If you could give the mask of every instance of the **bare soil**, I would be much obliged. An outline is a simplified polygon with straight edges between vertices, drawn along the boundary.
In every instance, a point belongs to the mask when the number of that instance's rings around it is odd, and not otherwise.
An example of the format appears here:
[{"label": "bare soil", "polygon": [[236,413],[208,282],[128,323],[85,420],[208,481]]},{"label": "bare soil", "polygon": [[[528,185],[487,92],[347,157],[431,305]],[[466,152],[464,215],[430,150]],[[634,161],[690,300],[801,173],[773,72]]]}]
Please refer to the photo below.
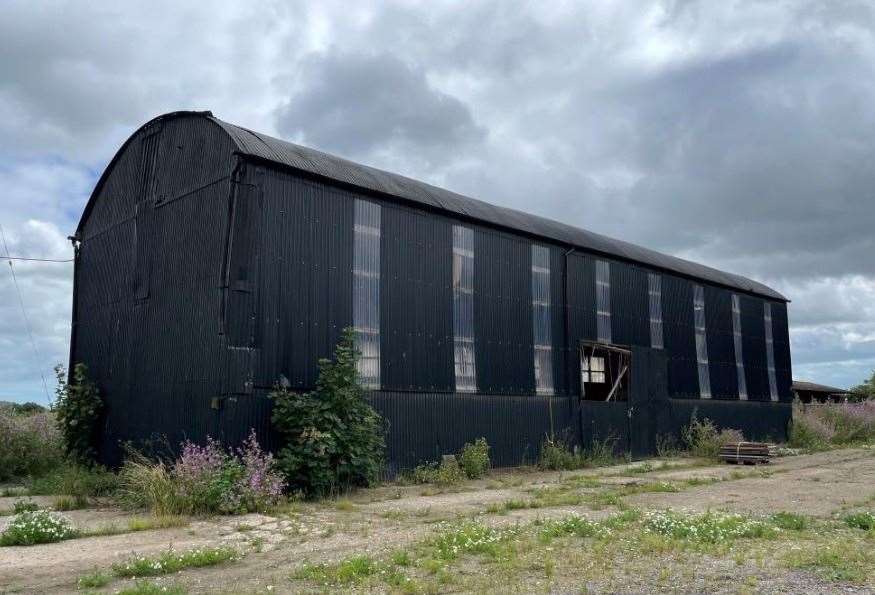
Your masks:
[{"label": "bare soil", "polygon": [[[530,501],[538,489],[560,490],[570,485],[583,496],[613,487],[665,481],[685,486],[675,493],[641,493],[623,498],[625,504],[644,509],[704,510],[717,509],[764,515],[784,510],[824,518],[875,502],[875,449],[847,449],[777,459],[771,464],[757,467],[705,464],[687,459],[649,462],[655,470],[645,473],[632,473],[638,463],[575,472],[495,471],[489,478],[444,491],[432,486],[387,485],[360,492],[341,502],[303,503],[274,514],[194,519],[185,527],[84,538],[40,546],[0,548],[0,592],[73,593],[80,576],[98,569],[108,573],[112,563],[134,553],[157,553],[170,547],[179,550],[200,546],[232,544],[247,553],[239,562],[186,572],[157,580],[158,584],[178,584],[193,593],[293,592],[322,590],[314,585],[289,578],[304,563],[334,562],[356,555],[382,555],[430,537],[440,522],[475,517],[493,526],[507,526],[574,513],[597,519],[617,510],[588,504],[519,509],[491,515],[506,501]],[[750,564],[706,555],[678,558],[669,553],[655,559],[631,561],[622,568],[597,569],[595,558],[580,551],[553,552],[548,547],[545,554],[579,559],[579,565],[545,581],[543,569],[505,584],[484,583],[482,568],[460,564],[457,578],[437,590],[455,591],[652,592],[875,592],[875,578],[856,586],[826,579],[814,573],[780,568],[768,563]],[[65,513],[79,528],[92,530],[111,524],[124,526],[134,515],[105,504],[97,508]],[[103,592],[115,592],[131,581],[115,580]],[[714,479],[716,483],[686,486],[689,479]],[[16,497],[0,499],[0,511],[10,509]],[[34,498],[40,504],[50,506],[53,498]],[[0,517],[0,530],[11,517]]]}]

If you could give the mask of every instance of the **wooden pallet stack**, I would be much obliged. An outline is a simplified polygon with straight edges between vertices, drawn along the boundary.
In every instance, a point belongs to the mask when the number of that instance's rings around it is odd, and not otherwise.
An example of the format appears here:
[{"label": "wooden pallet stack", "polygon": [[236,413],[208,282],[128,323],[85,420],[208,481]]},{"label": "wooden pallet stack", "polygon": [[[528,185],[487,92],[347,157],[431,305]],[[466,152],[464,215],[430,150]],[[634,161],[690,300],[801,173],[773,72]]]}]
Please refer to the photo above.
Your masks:
[{"label": "wooden pallet stack", "polygon": [[719,459],[727,462],[736,464],[740,463],[749,464],[768,463],[771,457],[776,455],[776,447],[767,443],[751,442],[734,442],[722,446],[718,455]]}]

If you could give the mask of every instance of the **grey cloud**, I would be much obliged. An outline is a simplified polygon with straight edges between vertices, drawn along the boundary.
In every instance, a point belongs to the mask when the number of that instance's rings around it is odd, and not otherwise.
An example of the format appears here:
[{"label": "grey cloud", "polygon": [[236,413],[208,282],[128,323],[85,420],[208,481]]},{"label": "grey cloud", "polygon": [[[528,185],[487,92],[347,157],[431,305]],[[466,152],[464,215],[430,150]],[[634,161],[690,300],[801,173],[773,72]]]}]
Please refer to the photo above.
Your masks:
[{"label": "grey cloud", "polygon": [[277,127],[280,133],[324,149],[353,157],[366,157],[375,152],[392,151],[403,152],[408,150],[445,159],[446,153],[482,139],[484,132],[474,121],[468,108],[457,99],[431,87],[423,73],[416,70],[390,54],[360,55],[331,51],[310,56],[302,62],[299,75],[302,80],[300,88],[277,113]]}]

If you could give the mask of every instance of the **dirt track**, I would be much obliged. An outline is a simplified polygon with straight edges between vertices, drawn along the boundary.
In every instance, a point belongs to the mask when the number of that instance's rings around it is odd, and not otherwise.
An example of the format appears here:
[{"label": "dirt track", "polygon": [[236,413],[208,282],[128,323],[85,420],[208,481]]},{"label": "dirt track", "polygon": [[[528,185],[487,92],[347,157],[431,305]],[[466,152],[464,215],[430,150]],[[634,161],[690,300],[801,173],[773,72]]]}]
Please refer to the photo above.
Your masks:
[{"label": "dirt track", "polygon": [[[720,465],[696,466],[687,460],[674,461],[675,468],[643,474],[628,473],[638,463],[571,473],[545,472],[495,472],[490,479],[466,484],[461,491],[423,496],[424,486],[387,486],[360,492],[345,504],[305,504],[276,517],[257,515],[194,520],[189,527],[80,539],[40,546],[0,548],[0,592],[75,592],[77,577],[96,568],[107,569],[112,562],[133,552],[144,553],[222,543],[238,544],[250,551],[241,563],[182,573],[171,580],[195,592],[253,592],[274,584],[278,590],[292,589],[287,577],[303,561],[333,561],[354,555],[383,552],[428,537],[436,521],[476,515],[490,525],[504,525],[564,515],[572,511],[594,518],[611,513],[611,508],[595,510],[585,504],[515,510],[503,515],[484,514],[491,504],[532,497],[533,490],[563,486],[576,476],[592,477],[603,486],[711,478],[725,481],[689,487],[675,493],[644,493],[626,497],[625,503],[645,509],[723,509],[762,515],[785,510],[823,518],[875,500],[875,449],[853,449],[778,459],[772,465],[757,467]],[[80,528],[96,528],[108,522],[123,524],[128,515],[112,508],[67,513]],[[0,510],[10,507],[16,498],[0,498]],[[795,579],[800,587],[806,584],[799,576]],[[124,582],[116,582],[111,587],[117,590]],[[9,517],[1,517],[1,528]]]}]

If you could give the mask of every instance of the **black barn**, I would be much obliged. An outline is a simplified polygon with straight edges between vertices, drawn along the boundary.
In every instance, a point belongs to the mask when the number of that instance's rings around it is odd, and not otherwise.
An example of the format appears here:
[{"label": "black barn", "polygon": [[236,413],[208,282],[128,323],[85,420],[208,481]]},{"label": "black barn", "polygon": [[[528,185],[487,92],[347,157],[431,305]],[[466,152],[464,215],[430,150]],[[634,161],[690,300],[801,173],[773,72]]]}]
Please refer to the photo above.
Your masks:
[{"label": "black barn", "polygon": [[389,421],[389,470],[437,458],[480,436],[487,438],[498,466],[534,460],[543,438],[553,431],[580,445],[611,438],[618,449],[640,454],[653,451],[659,435],[677,434],[694,412],[757,438],[783,438],[792,400],[786,298],[760,283],[556,222],[490,204],[230,125],[207,113],[179,112],[157,117],[135,132],[113,158],[93,192],[75,234],[76,256],[71,362],[86,362],[108,405],[99,448],[104,462],[118,463],[120,441],[138,442],[164,435],[170,443],[212,435],[234,445],[252,428],[271,445],[269,391],[278,380],[303,391],[313,386],[319,358],[330,356],[343,328],[355,327],[363,357],[360,371],[373,403]]}]

